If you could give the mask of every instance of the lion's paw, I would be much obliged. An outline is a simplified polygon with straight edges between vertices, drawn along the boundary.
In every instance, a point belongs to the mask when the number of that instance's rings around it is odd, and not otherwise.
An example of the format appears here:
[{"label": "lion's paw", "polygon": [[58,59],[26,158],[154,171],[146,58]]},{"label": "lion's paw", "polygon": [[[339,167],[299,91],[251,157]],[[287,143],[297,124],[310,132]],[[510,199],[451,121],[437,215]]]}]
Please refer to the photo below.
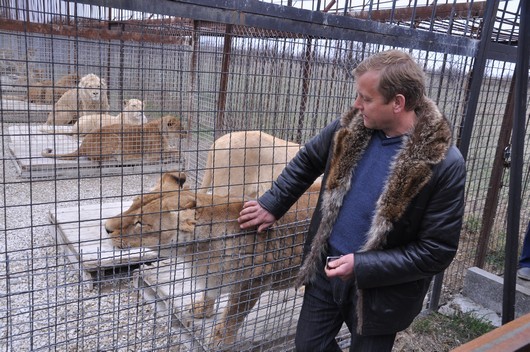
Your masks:
[{"label": "lion's paw", "polygon": [[226,348],[232,345],[236,342],[235,339],[235,335],[230,333],[229,332],[229,328],[228,331],[223,323],[219,323],[214,326],[212,333],[209,337],[209,349],[213,351],[219,351],[226,350]]},{"label": "lion's paw", "polygon": [[209,318],[213,316],[214,314],[214,306],[213,304],[208,302],[209,301],[198,301],[196,302],[195,302],[190,305],[189,312],[193,317],[198,318]]}]

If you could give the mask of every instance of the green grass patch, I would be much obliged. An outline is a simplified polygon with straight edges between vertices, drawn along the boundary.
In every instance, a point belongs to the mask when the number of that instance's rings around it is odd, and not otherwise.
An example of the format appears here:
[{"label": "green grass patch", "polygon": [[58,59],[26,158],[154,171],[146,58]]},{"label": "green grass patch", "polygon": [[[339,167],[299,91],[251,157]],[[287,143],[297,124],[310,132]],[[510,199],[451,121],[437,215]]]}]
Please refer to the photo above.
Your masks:
[{"label": "green grass patch", "polygon": [[418,317],[413,323],[410,328],[415,334],[422,335],[431,335],[444,340],[445,344],[453,340],[455,347],[472,340],[487,333],[496,327],[484,319],[477,318],[470,313],[463,313],[459,312],[452,316],[448,316],[435,312],[427,315]]}]

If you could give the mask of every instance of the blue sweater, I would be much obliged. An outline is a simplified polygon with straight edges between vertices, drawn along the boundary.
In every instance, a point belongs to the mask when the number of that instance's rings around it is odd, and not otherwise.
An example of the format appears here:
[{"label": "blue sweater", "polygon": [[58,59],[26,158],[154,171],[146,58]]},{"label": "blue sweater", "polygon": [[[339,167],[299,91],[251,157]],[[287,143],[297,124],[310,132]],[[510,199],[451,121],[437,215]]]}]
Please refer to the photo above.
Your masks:
[{"label": "blue sweater", "polygon": [[402,136],[386,138],[383,132],[377,130],[373,135],[365,152],[353,172],[350,189],[345,197],[328,241],[331,255],[340,255],[357,252],[365,242],[367,233],[370,227],[377,200],[381,194],[388,175],[390,164],[400,148],[402,143]]}]

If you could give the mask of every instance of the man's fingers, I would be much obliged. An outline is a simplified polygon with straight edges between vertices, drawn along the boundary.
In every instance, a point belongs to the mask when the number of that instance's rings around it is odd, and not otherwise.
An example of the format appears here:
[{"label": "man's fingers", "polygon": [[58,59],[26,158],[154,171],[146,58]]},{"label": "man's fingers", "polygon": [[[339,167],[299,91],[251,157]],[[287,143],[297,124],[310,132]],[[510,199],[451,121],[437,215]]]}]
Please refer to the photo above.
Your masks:
[{"label": "man's fingers", "polygon": [[267,229],[273,224],[269,222],[265,222],[261,224],[258,228],[258,232],[263,232],[267,230]]},{"label": "man's fingers", "polygon": [[240,212],[240,216],[245,216],[243,215],[251,214],[255,212],[259,209],[257,205],[259,203],[255,202],[246,202],[245,204],[244,202],[243,208]]},{"label": "man's fingers", "polygon": [[255,211],[247,211],[243,213],[243,210],[240,214],[239,218],[238,216],[238,222],[241,223],[239,224],[248,222],[258,218]]},{"label": "man's fingers", "polygon": [[243,207],[243,209],[247,209],[251,207],[254,207],[259,204],[257,201],[252,200],[250,201],[244,202]]},{"label": "man's fingers", "polygon": [[243,208],[239,214],[238,221],[241,229],[246,229],[258,226],[258,232],[262,232],[272,225],[276,220],[273,215],[261,207],[261,206],[257,201],[253,200],[244,203]]},{"label": "man's fingers", "polygon": [[250,221],[241,222],[240,225],[241,228],[244,229],[255,227],[258,223],[256,220],[248,220]]}]

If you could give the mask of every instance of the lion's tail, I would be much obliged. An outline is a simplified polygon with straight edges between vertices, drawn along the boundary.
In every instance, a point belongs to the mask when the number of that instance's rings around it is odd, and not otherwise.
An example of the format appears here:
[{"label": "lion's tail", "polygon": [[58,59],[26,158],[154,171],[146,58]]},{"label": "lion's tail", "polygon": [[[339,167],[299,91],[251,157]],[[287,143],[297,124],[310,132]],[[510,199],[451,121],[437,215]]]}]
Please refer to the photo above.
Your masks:
[{"label": "lion's tail", "polygon": [[58,154],[54,153],[52,148],[45,148],[41,153],[42,157],[49,158],[57,158],[63,160],[74,160],[80,157],[79,150],[74,151],[74,152],[62,154]]}]

